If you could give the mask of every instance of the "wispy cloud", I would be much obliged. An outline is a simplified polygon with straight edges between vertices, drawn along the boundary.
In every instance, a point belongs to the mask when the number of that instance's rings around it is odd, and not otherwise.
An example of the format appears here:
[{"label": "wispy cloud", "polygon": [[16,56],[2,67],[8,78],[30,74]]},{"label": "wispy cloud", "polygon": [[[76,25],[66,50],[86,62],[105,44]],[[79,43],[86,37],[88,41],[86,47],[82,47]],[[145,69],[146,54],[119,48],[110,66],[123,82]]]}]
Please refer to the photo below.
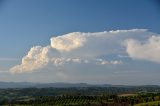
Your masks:
[{"label": "wispy cloud", "polygon": [[118,55],[119,58],[129,58],[131,56],[125,55]]},{"label": "wispy cloud", "polygon": [[0,57],[0,61],[15,61],[19,60],[19,58],[15,58],[7,57]]},{"label": "wispy cloud", "polygon": [[125,71],[115,71],[112,73],[117,74],[122,74],[135,73],[139,73],[141,71],[131,70],[127,70]]},{"label": "wispy cloud", "polygon": [[8,70],[0,70],[0,73],[10,73],[10,71]]}]

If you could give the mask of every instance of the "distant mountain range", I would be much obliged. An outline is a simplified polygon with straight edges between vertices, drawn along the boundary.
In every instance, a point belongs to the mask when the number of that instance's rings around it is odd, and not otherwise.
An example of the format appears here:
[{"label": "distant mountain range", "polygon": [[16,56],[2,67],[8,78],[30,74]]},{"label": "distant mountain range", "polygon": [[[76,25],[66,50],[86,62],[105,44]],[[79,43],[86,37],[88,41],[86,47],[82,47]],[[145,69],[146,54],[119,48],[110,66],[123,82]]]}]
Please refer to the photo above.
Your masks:
[{"label": "distant mountain range", "polygon": [[[40,83],[24,82],[0,82],[0,87],[1,89],[6,88],[46,88],[50,87],[57,88],[63,88],[78,87],[134,87],[132,86],[123,85],[119,85],[103,84],[95,84],[79,83]],[[158,85],[142,85],[145,86],[152,86],[159,87]]]}]

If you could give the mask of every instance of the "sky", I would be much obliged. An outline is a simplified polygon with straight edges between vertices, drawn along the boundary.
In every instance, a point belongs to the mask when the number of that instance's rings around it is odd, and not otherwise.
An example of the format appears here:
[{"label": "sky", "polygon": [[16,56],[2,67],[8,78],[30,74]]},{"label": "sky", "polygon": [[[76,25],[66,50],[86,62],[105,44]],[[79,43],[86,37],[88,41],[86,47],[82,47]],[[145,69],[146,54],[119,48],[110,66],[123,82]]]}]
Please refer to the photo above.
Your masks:
[{"label": "sky", "polygon": [[77,83],[81,82],[95,84],[112,84],[133,85],[156,84],[160,85],[160,33],[160,4],[159,0],[13,0],[0,0],[0,81],[13,82],[66,82]]}]

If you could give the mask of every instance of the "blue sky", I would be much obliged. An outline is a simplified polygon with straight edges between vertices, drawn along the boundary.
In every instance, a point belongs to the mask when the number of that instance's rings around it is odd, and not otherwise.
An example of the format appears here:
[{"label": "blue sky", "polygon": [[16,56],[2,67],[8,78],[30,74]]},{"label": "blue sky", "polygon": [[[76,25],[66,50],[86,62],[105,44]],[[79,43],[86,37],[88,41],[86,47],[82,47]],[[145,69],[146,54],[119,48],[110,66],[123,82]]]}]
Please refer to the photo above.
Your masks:
[{"label": "blue sky", "polygon": [[[1,52],[0,56],[12,56],[17,57],[17,53],[22,57],[26,51],[31,47],[38,44],[45,45],[49,43],[48,39],[52,36],[72,32],[78,31],[87,32],[92,32],[108,30],[140,28],[150,29],[151,31],[160,33],[159,29],[160,27],[160,16],[159,12],[160,8],[156,0],[140,0],[142,1],[136,0],[126,0],[122,1],[112,0],[103,0],[99,1],[95,0],[89,0],[85,1],[81,0],[77,1],[73,0],[66,1],[66,0],[34,0],[35,1],[30,0],[24,1],[26,0],[18,0],[14,1],[6,0],[1,0],[0,17],[0,30],[1,28],[0,35],[1,39],[0,41],[2,44],[0,47],[1,50],[6,52]],[[10,44],[6,44],[6,42],[10,42]],[[6,49],[3,48],[5,44]],[[12,51],[12,54],[8,53]],[[10,45],[13,44],[15,45]]]},{"label": "blue sky", "polygon": [[[160,75],[159,68],[159,60],[157,63],[157,59],[151,60],[151,61],[142,56],[141,57],[133,55],[130,51],[124,50],[128,52],[121,54],[118,52],[113,52],[101,55],[96,55],[93,59],[93,57],[87,61],[97,61],[99,62],[98,58],[106,59],[110,64],[104,67],[94,65],[97,70],[93,70],[93,69],[84,65],[85,64],[78,65],[76,64],[70,69],[71,71],[62,72],[57,74],[53,71],[48,69],[48,68],[53,66],[47,66],[46,65],[47,69],[37,69],[41,71],[39,71],[29,73],[13,74],[8,73],[9,69],[21,63],[21,59],[29,52],[31,48],[38,45],[44,47],[50,45],[50,38],[61,36],[68,33],[77,32],[90,32],[92,36],[95,32],[100,32],[114,30],[128,30],[121,33],[126,35],[126,39],[133,38],[129,36],[139,33],[137,34],[141,34],[136,36],[144,36],[141,38],[137,37],[133,37],[136,41],[143,42],[141,39],[144,39],[144,41],[148,41],[149,37],[153,35],[159,36],[160,32],[160,13],[159,15],[160,7],[160,2],[157,0],[103,0],[100,1],[98,0],[17,0],[13,1],[9,0],[0,0],[0,51],[0,70],[2,70],[0,77],[0,81],[23,81],[46,82],[57,82],[61,81],[76,82],[103,83],[124,84],[143,84],[144,80],[145,81],[149,82],[145,84],[160,84],[159,82],[160,79],[155,76]],[[116,46],[112,47],[112,44],[105,44],[104,47],[98,43],[96,48],[102,48],[102,49],[97,49],[91,48],[94,52],[98,51],[104,52],[103,48],[108,49],[116,48]],[[53,43],[52,47],[57,50],[60,50],[61,56],[66,58],[70,58],[74,54],[65,53],[61,53],[63,48],[57,48]],[[115,66],[111,65],[113,61],[122,61],[123,65]],[[88,47],[87,44],[91,45],[92,39],[88,38],[84,38],[90,42],[85,45],[81,42],[84,45],[78,45],[78,47],[85,46],[87,47],[84,50]],[[117,55],[124,55],[127,57],[122,59],[114,56]],[[70,75],[72,79],[66,79],[60,77],[65,77],[65,74]],[[149,29],[146,31],[137,30],[135,31],[129,31],[132,29]],[[148,42],[150,43],[145,45],[140,45],[142,49],[150,44],[152,45],[152,42]],[[136,80],[135,76],[140,72],[142,76],[137,76],[140,81]],[[112,74],[113,70],[119,70],[126,70],[121,73],[116,71]],[[75,75],[80,75],[82,78],[75,80]],[[63,51],[66,51],[72,49],[76,48],[75,46]],[[118,42],[117,39],[113,38],[113,42]],[[96,71],[100,69],[102,74],[96,74],[100,72]],[[92,40],[95,42],[101,42],[100,40]],[[64,65],[59,67],[65,67],[63,70],[68,66]],[[74,67],[78,71],[73,72]],[[122,36],[120,31],[120,35],[118,31],[118,36]],[[84,56],[81,57],[85,60],[87,59]],[[54,67],[52,68],[56,70],[60,70]],[[107,32],[105,36],[109,35]],[[160,57],[160,55],[156,54],[158,57]],[[110,47],[106,46],[107,45],[111,45]],[[40,81],[39,78],[43,78]],[[43,70],[49,70],[47,71],[42,71]],[[130,76],[136,74],[132,77]],[[145,77],[141,79],[140,77]],[[151,79],[146,79],[149,77]],[[127,71],[130,70],[130,73]],[[78,54],[78,58],[80,57]]]}]

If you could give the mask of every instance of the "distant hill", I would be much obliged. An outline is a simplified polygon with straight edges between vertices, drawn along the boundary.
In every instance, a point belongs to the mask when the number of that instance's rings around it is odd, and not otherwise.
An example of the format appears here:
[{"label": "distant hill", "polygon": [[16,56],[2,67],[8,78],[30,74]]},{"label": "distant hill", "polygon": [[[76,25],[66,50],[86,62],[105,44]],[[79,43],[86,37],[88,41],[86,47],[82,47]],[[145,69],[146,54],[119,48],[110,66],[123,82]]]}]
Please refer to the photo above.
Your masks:
[{"label": "distant hill", "polygon": [[[95,84],[79,83],[60,83],[62,82],[58,83],[40,83],[24,82],[0,82],[0,89],[7,88],[46,88],[50,87],[57,88],[63,88],[78,87],[128,87],[126,88],[130,87],[134,87],[135,86],[120,85],[103,84]],[[157,85],[142,85],[141,88],[142,86],[147,87],[160,87]]]},{"label": "distant hill", "polygon": [[94,84],[96,85],[84,83],[39,83],[25,82],[0,82],[0,88],[29,88],[33,87],[38,88],[46,88],[51,87],[58,88],[62,88],[77,87],[107,87],[111,86],[110,84],[98,85]]},{"label": "distant hill", "polygon": [[22,88],[35,87],[36,83],[24,82],[0,82],[0,88]]}]

